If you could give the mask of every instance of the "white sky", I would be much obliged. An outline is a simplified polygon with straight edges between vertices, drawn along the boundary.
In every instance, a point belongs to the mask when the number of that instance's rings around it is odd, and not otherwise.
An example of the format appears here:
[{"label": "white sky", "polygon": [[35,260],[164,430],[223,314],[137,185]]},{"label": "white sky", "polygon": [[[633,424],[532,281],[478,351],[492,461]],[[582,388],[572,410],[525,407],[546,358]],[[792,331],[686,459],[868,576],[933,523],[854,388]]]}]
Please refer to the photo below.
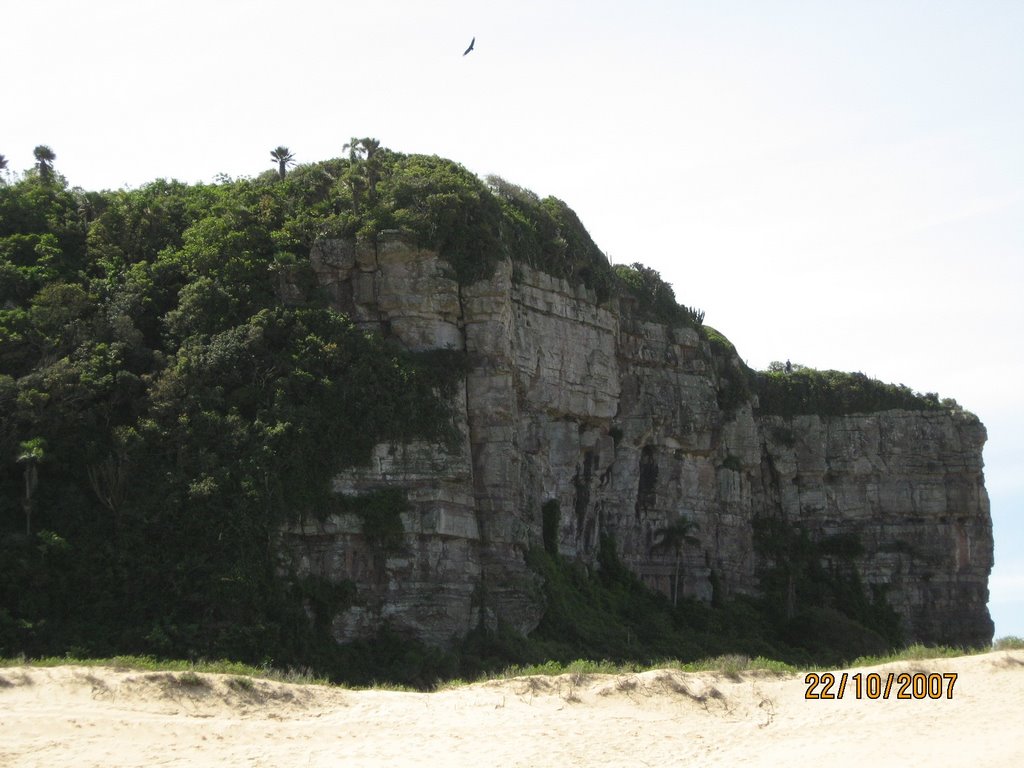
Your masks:
[{"label": "white sky", "polygon": [[[573,206],[598,244],[617,262],[643,261],[673,283],[680,301],[706,310],[706,321],[727,335],[753,368],[784,358],[821,368],[853,370],[957,399],[987,424],[986,472],[997,541],[991,605],[998,635],[1024,635],[1024,344],[1024,62],[1024,3],[1017,0],[747,0],[429,1],[5,0],[0,48],[0,150],[15,171],[29,168],[36,144],[50,144],[69,183],[89,189],[139,186],[157,177],[211,182],[217,174],[254,175],[272,167],[268,151],[283,143],[303,162],[338,156],[351,136],[374,136],[391,149],[449,156],[481,176],[492,173]],[[460,55],[474,35],[476,51]]]}]

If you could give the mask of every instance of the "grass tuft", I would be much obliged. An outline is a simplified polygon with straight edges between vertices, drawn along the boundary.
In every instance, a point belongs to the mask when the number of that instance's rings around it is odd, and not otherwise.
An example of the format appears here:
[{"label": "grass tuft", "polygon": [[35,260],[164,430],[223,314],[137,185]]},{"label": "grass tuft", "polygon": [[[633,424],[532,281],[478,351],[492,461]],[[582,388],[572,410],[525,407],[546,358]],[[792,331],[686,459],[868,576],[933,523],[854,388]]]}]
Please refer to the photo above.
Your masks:
[{"label": "grass tuft", "polygon": [[993,650],[1024,650],[1024,638],[1016,636],[1005,636],[994,641],[993,646]]},{"label": "grass tuft", "polygon": [[209,688],[209,681],[191,669],[179,675],[175,680],[178,684],[189,688]]},{"label": "grass tuft", "polygon": [[252,677],[239,676],[230,678],[227,683],[229,687],[238,691],[247,693],[252,692],[255,688],[255,683]]}]

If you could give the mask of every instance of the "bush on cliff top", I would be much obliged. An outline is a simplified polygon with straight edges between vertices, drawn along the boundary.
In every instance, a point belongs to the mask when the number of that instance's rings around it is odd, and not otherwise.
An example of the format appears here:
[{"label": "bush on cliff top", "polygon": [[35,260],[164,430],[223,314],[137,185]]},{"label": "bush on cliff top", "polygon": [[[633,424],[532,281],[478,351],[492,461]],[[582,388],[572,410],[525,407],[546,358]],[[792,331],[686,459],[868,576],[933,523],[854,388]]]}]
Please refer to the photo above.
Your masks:
[{"label": "bush on cliff top", "polygon": [[825,416],[837,416],[897,409],[920,411],[944,411],[959,410],[959,406],[951,399],[942,400],[934,393],[920,394],[903,385],[888,384],[869,377],[862,373],[851,373],[828,370],[821,371],[801,366],[790,366],[790,371],[780,364],[773,364],[768,371],[756,373],[755,388],[759,403],[759,412],[763,415],[787,416],[815,414]]},{"label": "bush on cliff top", "polygon": [[790,417],[800,415],[841,416],[859,413],[874,413],[889,410],[934,411],[965,413],[956,401],[948,398],[942,399],[935,393],[919,393],[904,385],[889,384],[869,377],[862,373],[812,369],[803,365],[773,362],[766,371],[756,371],[748,367],[740,358],[733,344],[716,329],[706,325],[701,329],[708,342],[714,367],[719,380],[718,403],[723,412],[731,415],[740,405],[757,400],[758,415]]},{"label": "bush on cliff top", "polygon": [[680,325],[695,328],[701,327],[704,319],[704,312],[699,310],[677,303],[674,291],[670,285],[662,279],[658,272],[640,263],[629,265],[615,265],[614,271],[628,295],[633,299],[641,317],[650,320],[674,326]]}]

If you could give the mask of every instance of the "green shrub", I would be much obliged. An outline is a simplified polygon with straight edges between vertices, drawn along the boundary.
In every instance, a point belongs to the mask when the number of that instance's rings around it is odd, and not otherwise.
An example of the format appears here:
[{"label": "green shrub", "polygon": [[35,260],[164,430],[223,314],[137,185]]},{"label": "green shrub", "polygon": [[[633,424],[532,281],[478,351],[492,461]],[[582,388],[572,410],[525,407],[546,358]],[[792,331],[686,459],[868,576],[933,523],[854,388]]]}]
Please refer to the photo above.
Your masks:
[{"label": "green shrub", "polygon": [[700,329],[704,319],[704,312],[677,303],[673,287],[663,280],[657,271],[637,262],[630,265],[617,265],[613,268],[621,290],[635,301],[635,305],[640,317],[657,322]]},{"label": "green shrub", "polygon": [[722,357],[728,357],[737,356],[735,346],[726,337],[713,327],[704,324],[702,331],[705,338],[708,341],[714,355]]},{"label": "green shrub", "polygon": [[228,680],[228,686],[242,693],[252,693],[255,689],[255,681],[249,677],[233,677]]},{"label": "green shrub", "polygon": [[177,683],[182,686],[196,689],[209,687],[209,681],[205,678],[201,676],[194,670],[188,670],[174,678]]},{"label": "green shrub", "polygon": [[328,630],[334,617],[353,605],[356,594],[356,587],[350,580],[332,582],[322,577],[308,574],[294,581],[294,594],[296,599],[305,603],[313,614],[316,627],[322,631]]},{"label": "green shrub", "polygon": [[959,410],[954,401],[940,401],[936,394],[922,395],[903,385],[886,384],[859,373],[845,373],[832,370],[820,371],[796,365],[792,371],[774,370],[758,373],[754,379],[760,414],[789,417],[799,415],[841,416],[856,413],[869,413],[893,409],[946,411]]},{"label": "green shrub", "polygon": [[402,513],[408,511],[409,506],[404,489],[398,488],[386,488],[355,496],[337,496],[332,506],[335,511],[354,514],[361,519],[363,536],[371,546],[381,551],[397,550],[403,548],[405,531],[401,518]]},{"label": "green shrub", "polygon": [[863,656],[886,653],[892,646],[889,641],[878,633],[834,609],[821,607],[811,607],[786,622],[782,631],[783,638],[792,646],[806,649],[816,662],[828,665],[841,664]]}]

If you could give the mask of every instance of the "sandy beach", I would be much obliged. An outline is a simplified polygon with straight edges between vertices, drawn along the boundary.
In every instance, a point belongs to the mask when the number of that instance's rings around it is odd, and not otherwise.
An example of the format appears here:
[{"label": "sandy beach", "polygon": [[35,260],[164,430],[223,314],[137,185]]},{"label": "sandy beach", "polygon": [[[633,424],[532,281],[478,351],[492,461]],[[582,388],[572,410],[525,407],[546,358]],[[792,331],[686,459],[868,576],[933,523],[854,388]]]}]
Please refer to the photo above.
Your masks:
[{"label": "sandy beach", "polygon": [[[430,693],[348,689],[206,674],[132,671],[107,667],[0,668],[0,766],[105,766],[546,766],[795,765],[1024,766],[1024,650],[954,658],[903,662],[848,670],[842,699],[808,699],[805,675],[692,673],[665,670],[626,675],[569,675],[489,681]],[[896,698],[900,681],[918,674],[943,675],[940,698],[928,698],[927,678],[918,678],[920,698]],[[879,690],[872,692],[867,675],[878,673]],[[831,693],[836,694],[843,670],[837,670]],[[931,694],[938,693],[939,677],[933,677]],[[890,672],[895,683],[884,698]],[[954,674],[952,697],[946,696]]]}]

